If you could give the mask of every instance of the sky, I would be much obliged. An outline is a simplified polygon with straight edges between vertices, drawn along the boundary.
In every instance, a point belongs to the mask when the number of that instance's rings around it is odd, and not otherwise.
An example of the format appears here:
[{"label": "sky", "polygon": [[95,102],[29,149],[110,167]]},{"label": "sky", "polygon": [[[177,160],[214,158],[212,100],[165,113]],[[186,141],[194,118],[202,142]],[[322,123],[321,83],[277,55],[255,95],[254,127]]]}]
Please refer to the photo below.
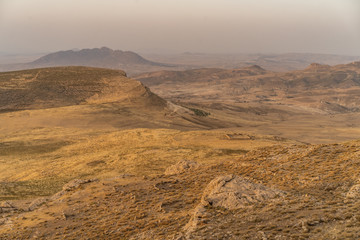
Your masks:
[{"label": "sky", "polygon": [[174,53],[191,52],[214,53],[286,53],[290,52],[311,53],[324,53],[360,56],[360,0],[354,0],[166,0],[12,0],[0,0],[0,52],[11,53],[41,53],[78,48],[91,48],[107,46],[113,49],[128,50],[146,53]]}]

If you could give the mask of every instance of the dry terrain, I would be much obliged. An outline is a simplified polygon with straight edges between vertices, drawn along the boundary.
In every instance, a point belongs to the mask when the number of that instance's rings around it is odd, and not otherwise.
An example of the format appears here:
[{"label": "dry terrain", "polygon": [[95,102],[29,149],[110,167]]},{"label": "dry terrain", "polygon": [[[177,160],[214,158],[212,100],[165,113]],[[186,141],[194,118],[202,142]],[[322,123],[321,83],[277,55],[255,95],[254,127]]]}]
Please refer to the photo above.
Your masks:
[{"label": "dry terrain", "polygon": [[334,66],[315,64],[311,64],[307,69],[282,73],[272,72],[255,65],[250,67],[230,70],[226,69],[210,68],[181,71],[163,71],[138,75],[136,78],[152,89],[155,93],[164,98],[180,105],[198,108],[210,113],[214,117],[227,123],[227,127],[235,126],[261,133],[272,134],[311,143],[320,143],[349,140],[357,138],[360,128],[360,97],[360,62]]},{"label": "dry terrain", "polygon": [[54,52],[47,54],[43,54],[15,55],[0,53],[0,71],[10,71],[37,68],[64,66],[88,66],[124,70],[130,76],[143,73],[164,70],[185,70],[201,68],[222,68],[229,69],[259,65],[265,68],[273,71],[284,72],[294,70],[300,70],[314,62],[331,65],[342,64],[360,60],[360,56],[351,56],[324,54],[302,53],[270,54],[219,54],[191,53],[187,52],[182,54],[158,54],[142,53],[140,54],[130,51],[113,50],[106,47],[101,48],[85,49],[78,49]]},{"label": "dry terrain", "polygon": [[244,53],[220,54],[194,53],[190,52],[186,52],[181,54],[141,54],[145,57],[154,61],[160,62],[164,62],[175,65],[190,66],[193,68],[220,68],[231,69],[251,66],[252,65],[259,65],[272,71],[283,72],[295,70],[300,70],[315,62],[330,65],[343,64],[354,61],[360,61],[360,56],[347,56],[326,54],[304,53],[267,54],[248,54]]},{"label": "dry terrain", "polygon": [[66,67],[46,68],[0,73],[0,239],[263,239],[359,239],[360,149],[359,81],[360,63],[332,66],[312,65],[305,70],[282,73],[275,73],[256,66],[233,70],[215,69],[203,69],[180,72],[159,72],[138,76],[143,83],[127,77],[123,71],[88,67]]}]

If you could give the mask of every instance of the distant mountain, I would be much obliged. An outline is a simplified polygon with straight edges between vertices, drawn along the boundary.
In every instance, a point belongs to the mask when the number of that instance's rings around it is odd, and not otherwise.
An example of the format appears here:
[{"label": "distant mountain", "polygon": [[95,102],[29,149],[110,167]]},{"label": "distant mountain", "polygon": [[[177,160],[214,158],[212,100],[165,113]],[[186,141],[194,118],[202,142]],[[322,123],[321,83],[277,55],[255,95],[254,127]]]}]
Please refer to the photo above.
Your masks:
[{"label": "distant mountain", "polygon": [[113,50],[106,47],[101,47],[103,48],[85,49],[76,51],[72,50],[55,52],[44,56],[30,63],[34,65],[65,66],[73,65],[94,66],[99,67],[116,68],[125,65],[139,64],[140,65],[165,66],[165,64],[158,63],[147,60],[135,53],[130,51]]},{"label": "distant mountain", "polygon": [[61,51],[48,54],[39,58],[34,61],[26,63],[10,64],[6,64],[0,65],[0,71],[8,71],[28,69],[49,67],[66,66],[79,66],[96,67],[114,69],[123,70],[129,74],[162,70],[169,69],[169,67],[177,67],[174,65],[170,65],[151,61],[144,58],[135,52],[129,51],[113,50],[106,47],[89,49],[76,50],[78,49],[73,50]]},{"label": "distant mountain", "polygon": [[18,70],[37,68],[63,66],[82,66],[97,67],[124,70],[130,76],[138,74],[159,71],[180,71],[203,68],[216,68],[229,69],[249,67],[257,65],[271,71],[284,72],[304,69],[310,64],[316,62],[316,63],[332,65],[348,63],[354,61],[360,61],[360,56],[346,56],[326,54],[299,53],[277,54],[193,54],[189,53],[174,55],[169,55],[149,54],[141,56],[135,52],[129,51],[113,50],[106,47],[101,48],[87,49],[75,49],[47,54],[38,54],[30,56],[12,55],[0,55],[0,72]]}]

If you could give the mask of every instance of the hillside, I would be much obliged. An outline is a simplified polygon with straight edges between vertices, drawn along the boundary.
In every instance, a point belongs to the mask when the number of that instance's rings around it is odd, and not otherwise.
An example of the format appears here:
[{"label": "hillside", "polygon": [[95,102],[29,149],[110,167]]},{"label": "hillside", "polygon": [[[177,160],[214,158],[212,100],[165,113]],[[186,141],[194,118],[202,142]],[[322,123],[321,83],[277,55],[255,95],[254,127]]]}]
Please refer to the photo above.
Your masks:
[{"label": "hillside", "polygon": [[[256,66],[232,70],[220,69],[200,69],[183,72],[163,72],[149,73],[138,78],[167,98],[160,97],[138,80],[128,78],[124,71],[98,68],[73,66],[37,69],[0,73],[0,239],[240,239],[359,239],[359,173],[360,145],[358,139],[360,131],[360,115],[358,109],[359,63],[331,66],[313,64],[304,70],[285,73],[275,73]],[[338,96],[336,101],[320,102]]]},{"label": "hillside", "polygon": [[293,71],[284,73],[279,73],[267,71],[259,67],[255,66],[247,68],[227,70],[228,69],[203,69],[183,71],[159,72],[144,74],[134,77],[150,87],[161,96],[175,101],[196,102],[244,102],[265,102],[271,104],[275,104],[294,105],[300,107],[308,107],[318,110],[328,112],[353,112],[359,110],[360,100],[357,96],[360,94],[360,62],[333,66],[316,64],[312,64],[304,70]]},{"label": "hillside", "polygon": [[0,73],[0,120],[2,124],[1,130],[6,132],[39,127],[73,127],[103,129],[143,127],[152,128],[166,127],[184,129],[212,128],[219,124],[215,119],[203,118],[199,116],[192,110],[178,106],[159,97],[138,81],[127,77],[123,71],[106,69],[74,66],[75,67],[64,67],[46,68]]},{"label": "hillside", "polygon": [[138,81],[127,78],[125,72],[117,70],[83,67],[58,67],[56,68],[48,68],[28,70],[14,72],[0,73],[0,111],[10,111],[30,109],[42,109],[56,107],[60,107],[90,103],[102,103],[132,101],[143,101],[147,104],[165,108],[166,102],[153,94],[144,86]]},{"label": "hillside", "polygon": [[360,126],[360,66],[358,61],[351,63],[332,66],[317,64],[312,64],[302,70],[292,71],[283,73],[271,72],[255,66],[237,69],[199,69],[184,71],[166,71],[143,74],[134,77],[151,88],[158,95],[179,105],[201,109],[210,113],[212,117],[253,132],[260,134],[269,134],[311,143],[327,143],[350,140],[358,137]]},{"label": "hillside", "polygon": [[[46,148],[47,152],[31,151],[1,155],[18,161],[7,161],[2,171],[1,197],[8,200],[1,202],[0,237],[6,239],[57,238],[156,239],[294,239],[355,239],[359,237],[359,181],[357,173],[359,169],[359,140],[337,144],[305,145],[267,136],[249,135],[243,132],[217,131],[201,131],[183,132],[171,130],[159,130],[135,129],[88,137],[78,132],[62,132],[55,137],[63,136],[68,141],[54,148]],[[29,134],[16,133],[11,139],[28,139]],[[43,128],[37,131],[37,136],[52,136]],[[31,198],[36,195],[45,197]],[[234,136],[233,140],[225,136]]]}]

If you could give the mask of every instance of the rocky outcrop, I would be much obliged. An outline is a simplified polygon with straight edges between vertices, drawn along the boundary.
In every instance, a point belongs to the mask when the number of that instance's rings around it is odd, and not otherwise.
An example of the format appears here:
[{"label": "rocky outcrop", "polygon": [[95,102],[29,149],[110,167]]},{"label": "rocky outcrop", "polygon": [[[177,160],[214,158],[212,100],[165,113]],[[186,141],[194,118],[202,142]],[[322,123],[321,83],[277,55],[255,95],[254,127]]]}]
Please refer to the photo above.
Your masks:
[{"label": "rocky outcrop", "polygon": [[182,160],[167,168],[164,173],[166,175],[175,175],[180,174],[193,169],[197,167],[198,167],[199,164],[197,162],[193,161],[186,160]]},{"label": "rocky outcrop", "polygon": [[38,198],[31,202],[28,207],[28,211],[32,211],[36,209],[45,203],[50,200],[54,200],[58,199],[62,196],[67,192],[72,191],[78,188],[83,184],[89,183],[97,180],[95,179],[76,179],[72,180],[63,186],[62,190],[58,192],[50,197],[44,197]]},{"label": "rocky outcrop", "polygon": [[0,202],[0,213],[11,212],[15,210],[17,208],[10,203],[11,202],[5,201],[4,202]]},{"label": "rocky outcrop", "polygon": [[247,206],[255,203],[279,197],[283,195],[283,192],[269,188],[260,184],[253,183],[247,180],[237,176],[233,175],[228,175],[222,176],[216,178],[210,182],[204,191],[201,202],[204,206],[209,205],[215,207],[221,207],[232,210]]},{"label": "rocky outcrop", "polygon": [[352,199],[359,198],[360,196],[360,184],[355,184],[357,185],[353,185],[347,193],[346,196],[346,198]]},{"label": "rocky outcrop", "polygon": [[187,239],[191,239],[191,233],[196,230],[197,226],[201,223],[206,223],[206,219],[211,217],[205,208],[212,207],[221,207],[229,210],[233,210],[250,206],[257,203],[282,198],[285,194],[285,192],[267,187],[263,185],[254,183],[248,180],[235,175],[229,174],[231,175],[220,176],[214,179],[208,184],[203,193],[200,203],[194,210],[190,220],[183,230],[185,230]]},{"label": "rocky outcrop", "polygon": [[71,181],[63,186],[62,190],[65,191],[69,191],[73,190],[77,188],[81,185],[87,183],[95,181],[95,179],[75,179]]}]

